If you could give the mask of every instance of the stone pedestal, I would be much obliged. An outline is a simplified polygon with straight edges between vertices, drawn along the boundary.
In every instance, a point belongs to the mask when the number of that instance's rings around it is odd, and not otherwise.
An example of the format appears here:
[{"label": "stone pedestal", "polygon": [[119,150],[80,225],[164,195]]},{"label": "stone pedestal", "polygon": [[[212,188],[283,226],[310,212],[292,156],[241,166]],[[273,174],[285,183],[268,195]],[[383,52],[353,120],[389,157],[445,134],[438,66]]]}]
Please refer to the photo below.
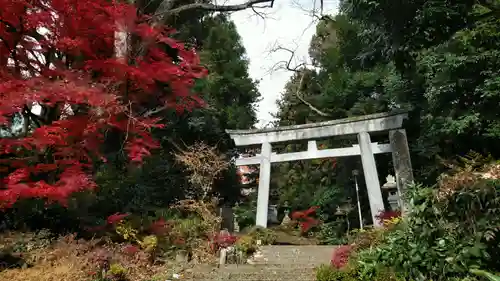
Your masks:
[{"label": "stone pedestal", "polygon": [[285,214],[283,219],[281,223],[282,226],[286,226],[290,224],[291,222],[291,218],[289,216],[289,211],[287,210],[285,210]]},{"label": "stone pedestal", "polygon": [[268,209],[268,222],[274,224],[279,223],[278,218],[278,210],[276,205],[270,205]]},{"label": "stone pedestal", "polygon": [[382,187],[386,192],[387,200],[390,206],[391,210],[395,211],[396,210],[400,210],[401,205],[400,204],[400,196],[398,192],[397,185],[395,179],[392,175],[388,175],[386,178],[386,182]]}]

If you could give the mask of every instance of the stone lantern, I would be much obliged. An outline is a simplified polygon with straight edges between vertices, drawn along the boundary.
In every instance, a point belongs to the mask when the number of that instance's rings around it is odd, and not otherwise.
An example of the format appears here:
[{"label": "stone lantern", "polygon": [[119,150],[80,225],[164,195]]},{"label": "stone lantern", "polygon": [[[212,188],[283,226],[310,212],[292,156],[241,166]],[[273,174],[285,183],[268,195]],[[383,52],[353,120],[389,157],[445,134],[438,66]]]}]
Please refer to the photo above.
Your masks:
[{"label": "stone lantern", "polygon": [[353,208],[351,204],[351,200],[350,198],[342,202],[342,204],[338,206],[337,207],[335,214],[337,216],[346,216],[351,212]]},{"label": "stone lantern", "polygon": [[396,210],[400,209],[400,197],[398,193],[397,186],[394,176],[390,175],[389,174],[386,178],[386,183],[381,188],[387,192],[387,199],[390,206],[392,210]]},{"label": "stone lantern", "polygon": [[347,225],[347,233],[349,233],[350,229],[350,225],[349,214],[353,209],[350,198],[346,200],[339,206],[337,206],[337,209],[335,213],[336,216],[345,218]]},{"label": "stone lantern", "polygon": [[287,201],[286,200],[283,206],[284,210],[284,216],[282,221],[281,224],[283,226],[289,225],[291,222],[291,218],[289,216],[289,206]]}]

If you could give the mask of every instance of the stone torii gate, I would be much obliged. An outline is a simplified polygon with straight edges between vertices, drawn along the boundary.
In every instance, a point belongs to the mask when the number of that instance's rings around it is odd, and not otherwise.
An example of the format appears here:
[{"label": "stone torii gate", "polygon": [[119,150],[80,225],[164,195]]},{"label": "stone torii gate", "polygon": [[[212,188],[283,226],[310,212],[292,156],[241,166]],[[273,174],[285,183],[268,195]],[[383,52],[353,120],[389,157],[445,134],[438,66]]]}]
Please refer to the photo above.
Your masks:
[{"label": "stone torii gate", "polygon": [[[405,131],[402,127],[403,122],[408,116],[406,112],[394,112],[369,115],[323,122],[266,129],[240,130],[226,130],[237,146],[261,145],[261,153],[253,157],[240,158],[235,161],[237,166],[260,164],[256,221],[256,225],[267,228],[271,167],[271,163],[300,160],[352,156],[360,155],[362,163],[374,225],[378,226],[376,216],[384,207],[378,174],[375,161],[374,154],[385,153],[392,153],[398,191],[399,195],[406,184],[414,180],[413,179],[409,150]],[[358,144],[350,147],[318,150],[315,139],[343,135],[357,135]],[[272,153],[272,143],[285,142],[309,139],[307,151],[280,154]],[[388,132],[390,144],[371,143],[370,133]],[[401,204],[402,210],[405,207]]]}]

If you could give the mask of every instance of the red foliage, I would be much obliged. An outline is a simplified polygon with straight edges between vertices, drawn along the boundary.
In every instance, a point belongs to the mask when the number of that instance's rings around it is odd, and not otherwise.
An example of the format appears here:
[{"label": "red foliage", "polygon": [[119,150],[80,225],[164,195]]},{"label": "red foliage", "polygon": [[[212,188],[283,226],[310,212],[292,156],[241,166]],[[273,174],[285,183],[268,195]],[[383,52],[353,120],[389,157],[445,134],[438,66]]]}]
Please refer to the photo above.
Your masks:
[{"label": "red foliage", "polygon": [[299,220],[303,218],[306,218],[310,216],[315,214],[316,210],[320,207],[316,206],[313,206],[308,209],[303,211],[296,211],[292,213],[291,217],[295,220]]},{"label": "red foliage", "polygon": [[320,221],[312,217],[316,212],[316,210],[320,207],[316,206],[313,206],[308,209],[304,211],[297,211],[292,213],[291,218],[294,220],[298,221],[301,229],[302,234],[304,234],[308,232],[311,228],[316,226],[318,225]]},{"label": "red foliage", "polygon": [[108,267],[110,263],[112,258],[112,254],[109,250],[102,248],[98,248],[90,257],[90,262],[95,265],[96,265],[101,269],[106,268]]},{"label": "red foliage", "polygon": [[167,222],[162,218],[161,218],[156,221],[155,221],[150,225],[149,230],[152,234],[159,235],[165,235],[171,228],[171,224]]},{"label": "red foliage", "polygon": [[[204,76],[207,71],[200,66],[196,52],[169,37],[173,31],[161,26],[151,26],[136,10],[134,6],[117,1],[103,0],[0,0],[0,125],[12,126],[13,116],[21,114],[31,125],[32,131],[25,131],[16,138],[0,138],[0,168],[2,180],[0,184],[0,207],[8,208],[21,198],[43,198],[51,202],[65,204],[69,195],[82,190],[93,190],[96,186],[91,177],[92,165],[95,159],[105,160],[99,151],[108,131],[123,132],[123,146],[132,162],[140,162],[153,149],[158,147],[158,142],[152,138],[151,129],[161,127],[160,119],[150,117],[155,109],[174,105],[178,112],[200,105],[202,100],[190,95],[194,80]],[[115,35],[128,33],[148,43],[146,51],[131,50],[135,57],[114,57]],[[42,107],[42,113],[36,113],[31,107],[36,105]],[[166,49],[177,50],[177,56],[167,54]]]},{"label": "red foliage", "polygon": [[335,268],[339,269],[343,267],[348,263],[349,259],[350,256],[353,250],[353,247],[349,245],[342,245],[344,246],[340,246],[334,250],[332,258],[331,263]]},{"label": "red foliage", "polygon": [[129,216],[130,215],[126,214],[115,213],[115,214],[108,216],[108,218],[106,220],[108,225],[113,225],[117,223],[122,221],[125,217]]},{"label": "red foliage", "polygon": [[176,246],[181,246],[186,244],[186,242],[184,238],[176,238],[175,240],[174,238],[173,244]]},{"label": "red foliage", "polygon": [[140,250],[137,246],[133,245],[127,245],[122,248],[123,253],[124,253],[128,255],[135,255]]},{"label": "red foliage", "polygon": [[335,169],[337,166],[337,159],[336,158],[332,158],[331,160],[332,164],[332,169]]},{"label": "red foliage", "polygon": [[101,232],[106,230],[106,225],[97,225],[99,226],[84,227],[84,230],[91,233]]},{"label": "red foliage", "polygon": [[391,220],[394,218],[402,217],[401,216],[401,212],[399,211],[380,211],[376,218],[382,226],[387,224],[386,222]]},{"label": "red foliage", "polygon": [[234,244],[237,241],[238,237],[230,234],[231,233],[220,233],[213,235],[213,236],[210,242],[210,247],[212,251],[216,251],[221,248],[225,248],[230,246]]}]

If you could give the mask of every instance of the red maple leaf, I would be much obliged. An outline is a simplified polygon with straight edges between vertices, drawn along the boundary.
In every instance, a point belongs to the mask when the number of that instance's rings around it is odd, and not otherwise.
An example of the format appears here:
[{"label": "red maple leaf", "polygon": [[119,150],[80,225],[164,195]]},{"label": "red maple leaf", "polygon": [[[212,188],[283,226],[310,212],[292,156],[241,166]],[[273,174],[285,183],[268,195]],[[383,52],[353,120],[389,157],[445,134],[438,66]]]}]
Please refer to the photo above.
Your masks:
[{"label": "red maple leaf", "polygon": [[113,225],[117,223],[122,221],[125,217],[129,216],[130,215],[126,214],[115,213],[115,214],[108,216],[108,218],[106,220],[109,225]]},{"label": "red maple leaf", "polygon": [[[148,113],[169,106],[180,113],[204,104],[199,98],[191,94],[194,81],[206,75],[206,71],[201,65],[196,52],[170,37],[174,31],[163,26],[148,24],[148,18],[139,16],[135,7],[122,1],[96,0],[0,0],[0,125],[13,126],[14,117],[23,118],[22,132],[12,137],[0,139],[1,176],[0,189],[0,207],[10,207],[21,198],[43,198],[50,202],[65,203],[72,193],[96,188],[92,178],[94,160],[105,161],[101,148],[106,139],[106,132],[123,132],[123,145],[131,161],[140,162],[159,146],[159,142],[152,137],[151,129],[163,127],[159,118],[154,118]],[[129,59],[116,56],[122,48],[115,39],[127,34],[143,40],[133,40],[147,45],[146,51]],[[165,52],[166,48],[176,50],[177,56]]]},{"label": "red maple leaf", "polygon": [[122,252],[128,255],[132,255],[136,254],[140,250],[137,246],[133,245],[127,245],[122,248]]}]

